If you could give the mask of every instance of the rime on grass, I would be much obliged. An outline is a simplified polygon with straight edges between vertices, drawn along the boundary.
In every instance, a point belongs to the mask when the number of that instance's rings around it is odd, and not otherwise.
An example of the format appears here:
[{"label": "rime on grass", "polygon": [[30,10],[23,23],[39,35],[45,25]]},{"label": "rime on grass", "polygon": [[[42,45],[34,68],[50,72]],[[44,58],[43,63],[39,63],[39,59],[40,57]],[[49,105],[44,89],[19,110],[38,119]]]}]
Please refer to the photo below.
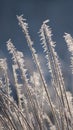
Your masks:
[{"label": "rime on grass", "polygon": [[[51,83],[53,88],[56,95],[56,99],[57,104],[55,103],[51,97],[50,91],[49,90],[49,86],[46,82],[43,72],[36,49],[34,47],[34,43],[31,39],[29,32],[29,28],[28,25],[22,15],[21,16],[17,16],[18,21],[20,26],[21,27],[27,42],[30,51],[32,55],[33,63],[35,64],[36,68],[36,73],[34,70],[32,75],[30,73],[26,66],[26,61],[23,52],[18,51],[10,38],[7,42],[7,48],[12,57],[12,68],[14,83],[14,85],[16,92],[18,102],[14,100],[13,96],[11,96],[11,91],[12,93],[11,86],[8,71],[8,65],[6,59],[0,59],[0,126],[1,130],[73,130],[73,104],[72,102],[73,98],[71,92],[67,91],[66,88],[61,68],[61,63],[59,62],[59,58],[57,52],[55,51],[55,47],[56,43],[53,42],[52,37],[52,32],[49,26],[47,25],[49,20],[44,21],[42,25],[41,26],[39,33],[42,47],[43,47],[43,52],[44,52],[47,63],[48,69],[48,73],[50,73],[51,77]],[[65,33],[64,38],[65,36],[65,40],[67,43],[68,48],[71,54],[71,68],[73,72],[73,40],[70,34]],[[47,110],[44,108],[47,107]],[[27,75],[29,74],[30,76]]]}]

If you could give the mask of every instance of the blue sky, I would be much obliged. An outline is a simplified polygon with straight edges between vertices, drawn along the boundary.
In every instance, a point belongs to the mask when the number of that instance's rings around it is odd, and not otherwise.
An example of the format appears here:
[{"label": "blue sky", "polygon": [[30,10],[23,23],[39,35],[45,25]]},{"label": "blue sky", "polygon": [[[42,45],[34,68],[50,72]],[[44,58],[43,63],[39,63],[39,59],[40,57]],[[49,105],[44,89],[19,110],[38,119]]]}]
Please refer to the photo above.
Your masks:
[{"label": "blue sky", "polygon": [[[53,36],[53,40],[56,41],[56,50],[58,53],[60,58],[63,63],[63,64],[67,65],[69,61],[69,57],[67,49],[66,44],[63,38],[64,32],[70,33],[73,37],[73,0],[0,0],[0,55],[1,55],[0,57],[4,55],[4,56],[8,56],[8,53],[6,49],[6,41],[8,41],[10,37],[11,38],[14,44],[18,50],[22,50],[25,54],[25,55],[29,55],[29,50],[27,46],[26,41],[23,34],[21,29],[18,24],[18,22],[16,16],[16,15],[20,15],[23,14],[25,19],[27,19],[27,21],[29,25],[29,31],[31,35],[32,39],[35,43],[35,46],[38,52],[40,53],[41,51],[40,40],[37,32],[38,32],[40,28],[43,21],[47,19],[51,20],[50,21],[48,24],[52,29]],[[67,72],[67,69],[66,70]]]}]

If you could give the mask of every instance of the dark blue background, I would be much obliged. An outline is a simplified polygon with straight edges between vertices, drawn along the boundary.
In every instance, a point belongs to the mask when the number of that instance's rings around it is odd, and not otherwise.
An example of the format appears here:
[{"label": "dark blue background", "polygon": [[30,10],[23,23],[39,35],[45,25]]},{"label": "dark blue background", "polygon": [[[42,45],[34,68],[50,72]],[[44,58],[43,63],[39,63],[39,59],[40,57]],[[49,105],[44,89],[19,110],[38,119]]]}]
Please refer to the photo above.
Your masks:
[{"label": "dark blue background", "polygon": [[19,48],[23,48],[24,44],[23,45],[24,40],[23,35],[18,25],[18,22],[16,18],[16,15],[19,15],[24,14],[24,18],[26,18],[28,23],[29,23],[30,29],[30,33],[32,37],[36,41],[36,45],[38,40],[37,33],[38,32],[43,21],[47,19],[50,19],[50,23],[49,24],[51,27],[53,31],[55,42],[56,40],[59,47],[59,52],[62,48],[63,50],[63,45],[62,37],[64,33],[64,32],[68,32],[72,34],[73,36],[73,0],[0,0],[0,47],[3,47],[6,41],[10,38],[15,42],[16,46],[19,46]]},{"label": "dark blue background", "polygon": [[29,30],[32,38],[35,43],[35,47],[37,50],[37,52],[41,53],[41,47],[39,44],[40,40],[39,39],[38,33],[37,33],[39,30],[43,21],[47,19],[50,19],[49,25],[52,29],[53,35],[53,40],[56,41],[56,50],[60,58],[63,65],[64,76],[68,75],[68,76],[67,80],[71,79],[71,75],[70,74],[68,65],[70,64],[69,57],[69,55],[66,44],[63,37],[65,31],[66,32],[70,33],[73,37],[73,0],[0,0],[0,57],[7,56],[8,56],[8,53],[6,49],[6,42],[10,37],[18,50],[24,50],[22,51],[26,54],[24,55],[29,55],[29,51],[27,46],[26,41],[23,34],[21,29],[18,25],[18,21],[17,20],[16,15],[20,15],[23,14],[25,19],[27,19],[27,21],[29,24]]}]

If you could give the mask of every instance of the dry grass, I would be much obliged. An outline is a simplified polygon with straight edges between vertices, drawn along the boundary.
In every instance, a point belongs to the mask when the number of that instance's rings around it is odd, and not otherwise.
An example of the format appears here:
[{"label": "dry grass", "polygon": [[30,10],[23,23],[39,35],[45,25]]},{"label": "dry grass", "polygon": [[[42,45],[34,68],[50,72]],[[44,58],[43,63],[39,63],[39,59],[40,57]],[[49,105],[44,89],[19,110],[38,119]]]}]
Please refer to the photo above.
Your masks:
[{"label": "dry grass", "polygon": [[[49,69],[48,73],[50,73],[52,81],[51,83],[54,90],[55,96],[55,103],[52,98],[49,90],[49,86],[46,82],[41,68],[38,56],[35,49],[33,48],[34,44],[30,37],[28,29],[28,25],[23,17],[24,16],[17,16],[17,18],[22,29],[28,45],[31,52],[34,63],[37,69],[37,72],[33,72],[33,74],[31,74],[28,80],[28,73],[29,73],[26,67],[26,66],[23,53],[18,51],[13,44],[11,40],[7,41],[7,48],[10,53],[11,53],[12,57],[12,66],[14,81],[14,85],[16,90],[17,100],[16,102],[13,97],[11,95],[12,90],[11,89],[11,85],[9,81],[8,70],[8,66],[6,60],[7,59],[0,59],[0,110],[0,130],[73,130],[73,101],[72,103],[73,98],[71,93],[67,91],[66,92],[66,88],[62,74],[61,67],[57,53],[55,51],[55,44],[52,40],[52,36],[51,31],[47,24],[48,20],[44,21],[42,25],[39,33],[40,33],[41,44],[43,48],[43,52],[44,52],[47,63],[48,69]],[[68,34],[65,34],[65,41],[67,42],[68,48],[71,54],[71,70],[73,71],[72,67],[73,67],[73,41],[72,37]],[[20,79],[20,84],[19,82]]]}]

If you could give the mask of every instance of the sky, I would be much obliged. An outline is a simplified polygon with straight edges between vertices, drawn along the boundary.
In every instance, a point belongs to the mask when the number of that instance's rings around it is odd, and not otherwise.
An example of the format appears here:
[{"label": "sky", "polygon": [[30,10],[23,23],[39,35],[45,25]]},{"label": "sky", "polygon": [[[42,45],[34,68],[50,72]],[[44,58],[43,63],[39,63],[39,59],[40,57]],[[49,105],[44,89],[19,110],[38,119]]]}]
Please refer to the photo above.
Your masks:
[{"label": "sky", "polygon": [[56,50],[63,64],[63,68],[65,69],[65,75],[66,75],[68,71],[67,64],[69,64],[69,56],[66,44],[64,40],[63,36],[65,32],[70,33],[73,37],[73,0],[0,0],[0,57],[7,56],[8,56],[8,52],[6,48],[6,43],[10,37],[12,41],[18,50],[22,50],[25,54],[26,55],[30,55],[29,52],[26,41],[22,32],[22,29],[19,27],[16,15],[21,15],[22,13],[24,17],[27,21],[29,26],[29,30],[31,37],[35,44],[35,48],[36,48],[38,53],[41,53],[40,39],[38,35],[39,30],[44,20],[48,19],[51,21],[47,24],[52,28],[53,38],[53,39],[56,43]]}]

